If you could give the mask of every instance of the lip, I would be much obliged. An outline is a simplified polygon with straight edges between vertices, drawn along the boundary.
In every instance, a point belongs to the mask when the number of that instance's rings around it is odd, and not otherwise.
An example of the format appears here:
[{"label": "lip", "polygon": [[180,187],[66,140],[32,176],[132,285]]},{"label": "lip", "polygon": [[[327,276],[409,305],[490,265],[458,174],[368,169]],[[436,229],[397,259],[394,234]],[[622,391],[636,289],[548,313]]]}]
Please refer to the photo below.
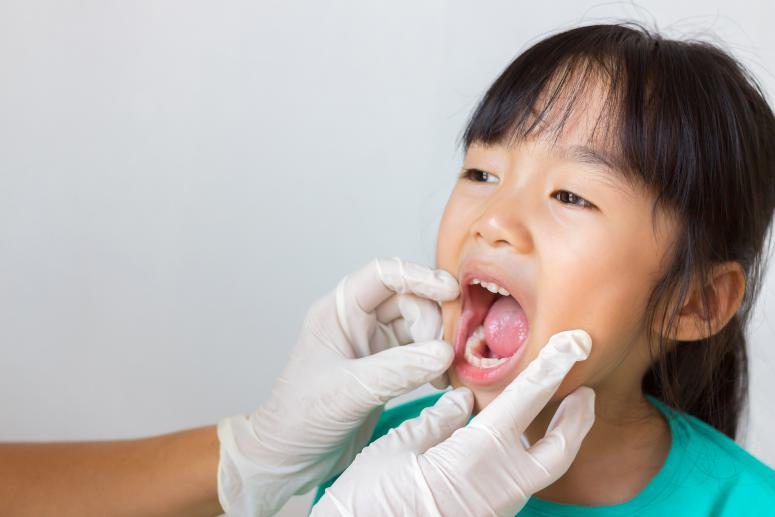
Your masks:
[{"label": "lip", "polygon": [[[463,263],[460,276],[461,296],[463,301],[461,312],[457,324],[455,339],[455,358],[453,365],[462,381],[468,384],[482,386],[490,386],[511,377],[525,352],[530,333],[531,314],[527,311],[531,301],[517,282],[498,266],[490,262],[479,261]],[[520,304],[528,320],[528,336],[514,355],[501,365],[491,368],[479,368],[469,363],[464,357],[465,344],[468,336],[473,329],[471,327],[475,314],[467,310],[466,303],[470,298],[469,294],[473,286],[469,284],[473,278],[493,282],[509,291],[512,297]]]}]

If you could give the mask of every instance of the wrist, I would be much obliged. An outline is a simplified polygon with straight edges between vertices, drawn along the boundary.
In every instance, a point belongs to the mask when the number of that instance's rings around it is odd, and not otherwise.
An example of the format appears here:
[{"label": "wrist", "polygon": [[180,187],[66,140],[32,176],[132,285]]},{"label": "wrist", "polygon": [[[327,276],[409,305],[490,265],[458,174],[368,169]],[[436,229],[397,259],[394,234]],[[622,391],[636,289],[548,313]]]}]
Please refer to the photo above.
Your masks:
[{"label": "wrist", "polygon": [[248,415],[237,415],[219,420],[217,427],[217,434],[220,445],[219,462],[217,472],[218,499],[226,515],[253,516],[263,516],[275,514],[304,482],[300,473],[300,467],[289,460],[290,456],[280,456],[268,448],[254,428]]}]

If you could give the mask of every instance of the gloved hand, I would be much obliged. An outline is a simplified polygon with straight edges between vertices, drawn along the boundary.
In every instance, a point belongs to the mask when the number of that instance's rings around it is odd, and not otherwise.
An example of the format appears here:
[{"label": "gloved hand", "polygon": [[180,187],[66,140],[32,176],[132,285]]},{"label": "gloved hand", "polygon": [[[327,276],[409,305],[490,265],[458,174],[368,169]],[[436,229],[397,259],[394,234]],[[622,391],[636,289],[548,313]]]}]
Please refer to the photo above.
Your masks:
[{"label": "gloved hand", "polygon": [[313,508],[311,517],[406,515],[439,516],[514,516],[534,493],[551,484],[567,471],[594,419],[594,391],[587,387],[581,386],[565,398],[554,415],[543,438],[526,449],[519,440],[523,432],[550,399],[574,363],[587,357],[591,346],[591,337],[582,330],[560,332],[552,336],[539,355],[506,389],[466,425],[473,405],[473,395],[469,389],[462,387],[446,393],[431,407],[425,408],[418,417],[404,422],[362,451]]},{"label": "gloved hand", "polygon": [[455,356],[451,346],[441,340],[442,326],[439,302],[455,299],[459,292],[458,283],[450,274],[393,258],[375,260],[357,272],[342,279],[335,290],[315,303],[306,314],[297,343],[284,370],[272,389],[271,396],[254,413],[226,418],[218,422],[218,437],[221,445],[218,472],[218,491],[221,505],[228,516],[262,516],[274,514],[291,495],[303,493],[342,470],[366,444],[385,402],[436,378],[446,371]]}]

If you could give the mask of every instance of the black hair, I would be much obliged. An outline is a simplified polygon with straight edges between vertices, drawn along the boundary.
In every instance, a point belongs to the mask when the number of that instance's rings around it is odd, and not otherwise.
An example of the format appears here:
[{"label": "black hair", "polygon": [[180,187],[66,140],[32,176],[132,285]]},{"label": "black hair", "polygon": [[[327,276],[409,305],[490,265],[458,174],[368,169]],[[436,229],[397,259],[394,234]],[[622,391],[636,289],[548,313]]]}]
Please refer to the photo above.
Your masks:
[{"label": "black hair", "polygon": [[[545,122],[551,122],[547,127],[558,135],[577,104],[583,101],[593,85],[603,85],[605,96],[600,115],[605,140],[624,178],[655,194],[652,217],[660,207],[674,215],[681,228],[671,246],[663,274],[652,290],[646,310],[647,330],[659,321],[661,333],[648,335],[653,362],[643,381],[643,390],[678,409],[702,419],[730,437],[735,438],[740,414],[747,400],[748,378],[745,329],[761,283],[775,202],[775,117],[760,86],[750,72],[727,52],[710,42],[695,40],[686,41],[667,39],[635,22],[581,26],[545,38],[521,53],[495,80],[477,106],[461,138],[466,152],[472,144],[509,144],[526,138]],[[737,261],[745,271],[746,284],[739,310],[725,326],[713,334],[708,320],[706,339],[676,342],[669,337],[692,285],[706,286],[713,265],[727,261]],[[699,291],[705,307],[711,306],[706,289]],[[677,301],[669,315],[667,301],[677,295]],[[546,115],[559,112],[560,118]]]}]

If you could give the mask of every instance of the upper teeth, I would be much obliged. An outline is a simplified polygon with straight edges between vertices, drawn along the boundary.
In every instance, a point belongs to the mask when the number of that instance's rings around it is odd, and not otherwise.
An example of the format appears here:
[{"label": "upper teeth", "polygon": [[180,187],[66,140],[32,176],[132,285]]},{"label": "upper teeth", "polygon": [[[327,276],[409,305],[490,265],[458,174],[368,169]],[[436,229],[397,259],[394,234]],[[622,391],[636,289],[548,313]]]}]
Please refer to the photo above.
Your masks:
[{"label": "upper teeth", "polygon": [[499,286],[493,282],[489,282],[475,278],[471,282],[472,285],[480,285],[488,290],[493,293],[498,293],[504,296],[510,296],[510,293],[504,288]]}]

